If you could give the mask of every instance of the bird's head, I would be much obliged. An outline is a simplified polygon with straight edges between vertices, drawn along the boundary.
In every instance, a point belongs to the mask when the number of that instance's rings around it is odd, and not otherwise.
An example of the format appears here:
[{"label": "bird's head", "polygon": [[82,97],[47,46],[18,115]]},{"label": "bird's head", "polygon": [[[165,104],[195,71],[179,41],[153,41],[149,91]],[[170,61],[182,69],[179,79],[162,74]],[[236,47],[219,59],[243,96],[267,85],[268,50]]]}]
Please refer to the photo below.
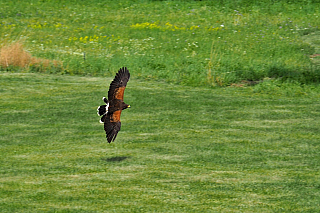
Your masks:
[{"label": "bird's head", "polygon": [[123,107],[123,109],[131,108],[131,106],[127,104],[126,103]]}]

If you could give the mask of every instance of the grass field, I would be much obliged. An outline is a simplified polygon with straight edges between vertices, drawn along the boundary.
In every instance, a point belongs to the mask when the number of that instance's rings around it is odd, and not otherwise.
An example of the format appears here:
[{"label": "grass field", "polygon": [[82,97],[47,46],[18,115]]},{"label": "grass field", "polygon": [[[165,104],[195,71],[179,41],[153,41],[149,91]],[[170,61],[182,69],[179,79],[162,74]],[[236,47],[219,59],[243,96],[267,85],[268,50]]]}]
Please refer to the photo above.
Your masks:
[{"label": "grass field", "polygon": [[253,92],[253,88],[231,88],[207,89],[173,85],[159,82],[130,79],[124,99],[133,107],[122,112],[122,129],[115,143],[107,144],[102,126],[96,113],[96,107],[102,103],[101,97],[105,95],[111,78],[78,77],[35,74],[24,74],[1,72],[0,77],[1,126],[0,163],[0,212],[180,212],[320,212],[320,169],[319,144],[320,136],[319,125],[320,117],[319,88],[309,89],[307,94],[288,98],[286,94],[275,94],[271,95]]},{"label": "grass field", "polygon": [[[226,0],[222,1],[99,1],[29,0],[25,1],[0,1],[0,212],[209,212],[320,212],[320,100],[320,30],[320,8],[317,0],[267,1]],[[132,106],[121,114],[122,128],[115,142],[108,144],[95,109],[104,102],[100,99],[107,95],[108,87],[116,71],[126,65],[132,74],[125,93],[125,102]]]},{"label": "grass field", "polygon": [[[0,8],[1,19],[0,24],[0,43],[7,44],[16,41],[23,42],[26,49],[36,57],[63,61],[63,69],[51,70],[45,72],[52,72],[96,76],[106,76],[111,77],[119,67],[125,65],[130,67],[135,76],[144,79],[160,79],[184,85],[226,86],[243,80],[260,81],[267,77],[272,78],[290,79],[302,83],[320,82],[320,68],[311,62],[319,59],[319,57],[310,58],[311,55],[320,54],[318,47],[319,43],[318,36],[313,39],[304,39],[303,35],[311,35],[319,31],[320,21],[320,8],[317,0],[296,0],[288,2],[282,0],[243,1],[239,0],[233,1],[109,1],[50,1],[30,0],[28,1],[0,1]],[[39,71],[38,67],[31,66],[29,72]]]}]

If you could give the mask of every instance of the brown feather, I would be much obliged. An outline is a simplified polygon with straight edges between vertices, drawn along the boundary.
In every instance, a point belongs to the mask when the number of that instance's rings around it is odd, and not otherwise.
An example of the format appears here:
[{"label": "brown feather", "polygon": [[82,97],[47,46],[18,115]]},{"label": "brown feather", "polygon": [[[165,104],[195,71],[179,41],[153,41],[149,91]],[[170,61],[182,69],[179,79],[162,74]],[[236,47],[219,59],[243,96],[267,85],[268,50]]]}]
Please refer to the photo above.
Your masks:
[{"label": "brown feather", "polygon": [[122,110],[118,110],[118,111],[113,112],[111,116],[110,117],[110,122],[120,122],[120,118]]},{"label": "brown feather", "polygon": [[115,99],[123,100],[124,92],[124,91],[126,87],[122,87],[115,89],[114,95]]}]

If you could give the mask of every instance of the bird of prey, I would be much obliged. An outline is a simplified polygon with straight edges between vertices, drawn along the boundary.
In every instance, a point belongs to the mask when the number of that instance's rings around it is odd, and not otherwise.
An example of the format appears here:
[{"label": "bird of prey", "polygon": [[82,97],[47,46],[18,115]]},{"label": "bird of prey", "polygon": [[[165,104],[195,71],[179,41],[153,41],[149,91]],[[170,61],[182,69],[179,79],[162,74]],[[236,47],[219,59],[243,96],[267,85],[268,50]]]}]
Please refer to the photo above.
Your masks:
[{"label": "bird of prey", "polygon": [[124,91],[129,80],[130,74],[127,68],[124,67],[119,70],[114,79],[111,83],[109,88],[108,95],[108,99],[103,96],[104,105],[99,106],[97,110],[99,116],[102,116],[99,123],[104,123],[104,129],[106,133],[106,137],[108,142],[110,143],[116,139],[117,135],[121,128],[121,123],[120,118],[122,110],[126,109],[131,107],[123,101]]}]

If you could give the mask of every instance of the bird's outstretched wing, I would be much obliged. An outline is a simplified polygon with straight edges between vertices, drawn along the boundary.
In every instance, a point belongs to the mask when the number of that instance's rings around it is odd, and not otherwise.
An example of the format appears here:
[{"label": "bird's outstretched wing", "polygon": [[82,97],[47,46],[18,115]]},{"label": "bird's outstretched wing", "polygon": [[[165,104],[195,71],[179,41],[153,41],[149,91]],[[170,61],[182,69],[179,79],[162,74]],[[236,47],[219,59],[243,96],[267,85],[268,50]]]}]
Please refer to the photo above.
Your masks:
[{"label": "bird's outstretched wing", "polygon": [[111,83],[110,86],[108,93],[108,100],[110,101],[116,99],[123,100],[124,91],[128,82],[130,78],[130,74],[127,68],[125,67],[124,67],[119,70],[114,79]]},{"label": "bird's outstretched wing", "polygon": [[122,111],[123,110],[119,110],[112,113],[107,113],[106,117],[105,118],[104,125],[104,129],[106,133],[107,141],[110,143],[116,139],[117,135],[121,128],[120,116]]}]

